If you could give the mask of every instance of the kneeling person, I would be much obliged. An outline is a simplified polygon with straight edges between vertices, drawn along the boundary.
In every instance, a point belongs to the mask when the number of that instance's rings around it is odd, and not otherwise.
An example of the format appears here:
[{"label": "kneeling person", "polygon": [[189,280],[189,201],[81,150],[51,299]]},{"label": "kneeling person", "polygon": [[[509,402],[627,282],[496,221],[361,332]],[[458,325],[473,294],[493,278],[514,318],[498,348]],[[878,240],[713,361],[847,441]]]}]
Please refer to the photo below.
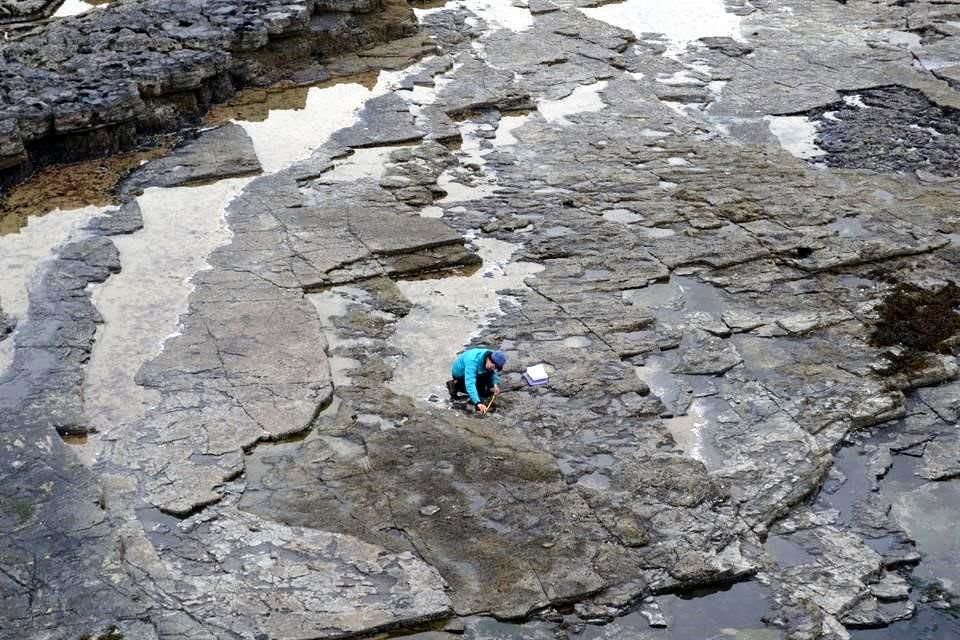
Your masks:
[{"label": "kneeling person", "polygon": [[486,412],[488,406],[483,403],[483,398],[491,395],[495,396],[500,394],[500,380],[499,373],[506,363],[507,358],[505,353],[501,351],[482,348],[473,348],[465,351],[458,356],[452,365],[451,372],[453,379],[447,382],[447,387],[451,397],[455,398],[458,393],[465,393],[469,396],[470,402],[476,406],[477,411]]}]

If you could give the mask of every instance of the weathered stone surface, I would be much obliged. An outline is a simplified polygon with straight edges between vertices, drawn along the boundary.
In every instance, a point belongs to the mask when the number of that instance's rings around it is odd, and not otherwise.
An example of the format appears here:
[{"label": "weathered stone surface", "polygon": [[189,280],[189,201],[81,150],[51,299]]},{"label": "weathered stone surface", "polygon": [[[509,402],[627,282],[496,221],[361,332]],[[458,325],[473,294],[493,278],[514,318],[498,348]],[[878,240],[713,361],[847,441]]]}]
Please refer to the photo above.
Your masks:
[{"label": "weathered stone surface", "polygon": [[177,147],[169,154],[151,161],[140,167],[124,180],[122,188],[123,196],[127,198],[140,194],[145,189],[151,187],[169,187],[201,183],[213,180],[259,173],[261,169],[252,141],[243,128],[236,124],[230,123],[201,133],[195,138]]},{"label": "weathered stone surface", "polygon": [[114,2],[93,13],[51,22],[44,28],[4,43],[2,51],[7,70],[2,79],[4,116],[0,121],[3,134],[0,185],[20,180],[33,166],[104,154],[133,145],[141,134],[173,129],[187,123],[196,123],[212,102],[225,100],[238,86],[269,83],[297,72],[297,59],[346,53],[415,31],[413,16],[408,3],[397,0],[378,0],[349,6],[337,3],[337,10],[314,3],[267,2],[238,4],[230,0],[219,0],[199,6],[156,2],[132,5]]},{"label": "weathered stone surface", "polygon": [[[98,631],[117,619],[146,619],[158,637],[343,637],[477,611],[539,618],[514,627],[484,618],[454,622],[444,630],[477,639],[502,635],[640,637],[661,621],[653,605],[600,631],[583,629],[629,610],[646,597],[757,576],[771,594],[768,634],[808,640],[845,638],[844,626],[886,624],[913,607],[889,568],[919,561],[914,574],[949,592],[956,580],[949,531],[957,485],[951,478],[958,384],[953,359],[905,344],[873,344],[902,283],[935,292],[956,274],[956,183],[934,179],[949,166],[951,137],[886,164],[898,143],[883,134],[888,122],[905,114],[909,140],[919,120],[946,127],[957,102],[947,85],[914,67],[950,50],[952,31],[907,49],[894,31],[932,11],[927,3],[728,4],[738,15],[751,12],[740,40],[713,39],[665,58],[666,37],[633,34],[565,7],[598,3],[557,1],[558,10],[538,5],[529,30],[494,29],[462,7],[433,12],[424,19],[444,53],[363,112],[361,125],[291,170],[254,180],[228,211],[232,241],[208,257],[176,331],[136,378],[159,398],[153,409],[103,438],[91,472],[80,473],[77,511],[105,523],[86,534],[81,522],[49,552],[70,559],[61,542],[90,552],[62,581],[69,596],[76,584],[121,585],[82,619],[61,608],[29,621],[42,630]],[[474,343],[499,344],[511,357],[496,410],[484,418],[395,390],[406,362],[401,323],[419,309],[393,280],[478,262],[464,238],[515,245],[513,259],[543,267],[500,293],[499,315],[478,319]],[[839,134],[862,127],[869,145],[845,138],[832,151],[871,171],[813,167],[779,149],[764,116],[827,109],[844,95],[878,85],[912,87],[941,111],[898,99],[896,113],[845,115]],[[458,150],[430,142],[384,154],[384,172],[343,182],[324,174],[344,158],[342,145],[400,141],[407,137],[463,139]],[[710,107],[666,105],[662,80],[683,72]],[[869,432],[877,439],[857,450],[859,475],[835,468],[844,444]],[[40,521],[3,524],[23,549],[42,533]],[[10,482],[25,498],[67,462]],[[517,374],[536,361],[549,366],[549,385],[526,387]],[[918,324],[949,321],[907,304],[902,314]],[[311,20],[317,31],[354,23],[348,14]],[[43,412],[76,410],[72,390]],[[85,354],[66,349],[41,355],[60,364]],[[20,611],[29,589],[17,583],[8,610]],[[93,474],[102,480],[105,511],[94,505]],[[62,110],[60,124],[80,127],[84,114]],[[366,69],[371,62],[357,53],[341,68]],[[75,333],[85,345],[95,320],[85,319]],[[79,265],[102,262],[91,252],[73,251]],[[920,475],[889,473],[906,459]],[[38,354],[16,349],[21,361],[42,364]],[[558,119],[545,115],[562,104],[573,110]],[[55,499],[78,495],[54,484]],[[184,87],[201,80],[188,74],[176,79]],[[90,228],[110,233],[114,223],[97,222]],[[951,334],[936,349],[954,350]]]},{"label": "weathered stone surface", "polygon": [[359,123],[340,131],[333,137],[336,142],[347,147],[357,148],[395,144],[419,140],[424,137],[423,131],[414,126],[414,118],[407,103],[393,92],[368,101],[359,114]]},{"label": "weathered stone surface", "polygon": [[123,235],[133,233],[143,228],[143,220],[140,207],[136,200],[129,200],[116,210],[112,210],[103,215],[94,217],[88,224],[86,228],[95,234],[104,236]]}]

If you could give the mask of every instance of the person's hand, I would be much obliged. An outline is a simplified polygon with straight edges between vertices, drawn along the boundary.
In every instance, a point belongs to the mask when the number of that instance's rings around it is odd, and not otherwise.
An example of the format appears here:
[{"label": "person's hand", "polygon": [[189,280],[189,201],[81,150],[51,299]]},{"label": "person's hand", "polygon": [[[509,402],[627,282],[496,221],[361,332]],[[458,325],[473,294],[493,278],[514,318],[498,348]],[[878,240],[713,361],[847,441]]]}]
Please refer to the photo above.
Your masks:
[{"label": "person's hand", "polygon": [[501,391],[499,385],[495,385],[494,384],[493,389],[494,396],[496,396],[500,395]]},{"label": "person's hand", "polygon": [[476,409],[477,411],[485,414],[487,411],[487,405],[481,403],[476,405]]}]

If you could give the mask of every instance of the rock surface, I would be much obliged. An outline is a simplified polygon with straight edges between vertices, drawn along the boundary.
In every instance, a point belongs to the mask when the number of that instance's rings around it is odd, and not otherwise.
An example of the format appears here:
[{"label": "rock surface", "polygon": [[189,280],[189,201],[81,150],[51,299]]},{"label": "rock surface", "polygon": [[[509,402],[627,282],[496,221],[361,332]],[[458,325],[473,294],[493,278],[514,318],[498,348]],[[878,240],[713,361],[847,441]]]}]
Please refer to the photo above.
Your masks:
[{"label": "rock surface", "polygon": [[199,133],[197,138],[179,145],[168,155],[149,162],[133,171],[123,182],[122,196],[127,200],[149,187],[169,187],[193,184],[225,178],[260,173],[261,167],[249,135],[238,125],[232,123]]},{"label": "rock surface", "polygon": [[4,310],[0,306],[0,340],[6,338],[13,330],[15,326],[15,321],[2,311]]},{"label": "rock surface", "polygon": [[[724,16],[736,16],[739,36],[707,36],[668,56],[669,37],[612,26],[575,9],[594,2],[531,2],[529,27],[498,28],[496,11],[452,7],[422,15],[442,52],[367,101],[355,121],[307,160],[250,181],[226,211],[231,240],[208,255],[173,333],[135,378],[157,401],[141,415],[91,438],[84,467],[54,434],[84,430],[83,369],[100,319],[85,289],[121,266],[108,235],[138,229],[135,200],[87,225],[87,236],[60,249],[31,290],[31,307],[14,334],[14,364],[0,382],[0,404],[11,420],[0,431],[0,531],[12,548],[1,615],[39,638],[107,632],[162,638],[333,638],[437,624],[416,637],[766,637],[846,639],[855,628],[886,625],[933,608],[910,591],[917,578],[937,585],[946,608],[957,598],[949,516],[956,507],[957,321],[951,281],[956,271],[954,141],[955,88],[923,66],[953,56],[956,34],[923,42],[924,25],[949,30],[950,14],[929,3],[765,3],[725,3]],[[508,352],[503,395],[483,418],[424,389],[446,376],[446,363],[421,359],[438,342],[452,355],[467,339]],[[669,597],[746,580],[762,595],[732,608],[756,612],[755,628],[689,628],[663,605]],[[127,194],[181,175],[185,157],[200,158],[195,175],[232,175],[208,154],[188,147],[130,177]],[[777,117],[820,118],[821,166],[783,151],[775,134]],[[449,337],[433,303],[447,297],[464,334]],[[548,367],[549,385],[527,387],[518,374],[535,362]],[[347,11],[314,24],[377,9],[364,1],[317,6]],[[484,286],[521,265],[531,268],[498,293]],[[422,300],[408,279],[429,277]]]},{"label": "rock surface", "polygon": [[110,4],[95,12],[51,22],[44,28],[5,42],[0,50],[5,70],[0,80],[2,115],[0,119],[0,186],[6,186],[27,176],[36,166],[108,154],[132,146],[146,135],[197,122],[212,103],[223,101],[244,85],[271,83],[294,74],[313,56],[322,57],[354,51],[416,30],[410,6],[399,0],[329,6],[313,2],[274,2],[238,3],[231,0],[178,4],[158,1]]}]

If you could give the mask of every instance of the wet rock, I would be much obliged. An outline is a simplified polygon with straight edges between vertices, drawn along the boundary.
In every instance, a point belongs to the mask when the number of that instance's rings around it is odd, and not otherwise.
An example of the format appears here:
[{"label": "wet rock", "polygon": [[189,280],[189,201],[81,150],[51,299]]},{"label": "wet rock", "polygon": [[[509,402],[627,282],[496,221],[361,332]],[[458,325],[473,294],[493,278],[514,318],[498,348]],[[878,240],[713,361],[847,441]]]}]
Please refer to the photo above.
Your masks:
[{"label": "wet rock", "polygon": [[776,323],[788,332],[792,334],[798,334],[807,332],[815,329],[845,321],[853,318],[852,314],[844,310],[831,313],[820,313],[814,312],[798,314],[784,318],[777,319]]},{"label": "wet rock", "polygon": [[559,10],[561,8],[549,0],[532,0],[527,4],[532,15],[537,15],[547,13]]},{"label": "wet rock", "polygon": [[356,148],[387,145],[420,140],[425,134],[414,126],[414,119],[406,102],[394,93],[389,93],[368,101],[360,112],[358,123],[336,133],[333,138],[338,143],[348,147]]},{"label": "wet rock", "polygon": [[64,0],[6,0],[0,4],[0,24],[3,24],[34,21],[52,15]]},{"label": "wet rock", "polygon": [[908,597],[910,589],[908,582],[899,575],[892,573],[885,573],[882,579],[878,582],[870,586],[871,593],[877,598],[882,601],[897,601],[904,600]]},{"label": "wet rock", "polygon": [[749,54],[754,50],[750,46],[726,36],[718,37],[705,37],[698,39],[710,49],[716,50],[725,55],[731,57],[741,57]]},{"label": "wet rock", "polygon": [[[866,612],[875,600],[869,596],[868,584],[879,571],[881,566],[880,557],[855,536],[829,526],[800,531],[790,538],[802,545],[813,558],[808,562],[772,570],[773,576],[777,583],[776,588],[784,595],[780,605],[788,616],[796,614],[789,611],[790,607],[806,608],[811,611],[820,610],[828,616],[841,619],[847,625],[847,614],[862,606]],[[850,617],[851,621],[858,619],[855,615]]]},{"label": "wet rock", "polygon": [[720,338],[710,335],[704,332],[690,334],[691,343],[687,345],[681,345],[681,357],[674,371],[680,373],[699,375],[718,374],[723,373],[741,362],[742,358],[733,344]]},{"label": "wet rock", "polygon": [[[307,627],[312,635],[325,638],[341,637],[396,624],[399,620],[414,625],[450,616],[449,604],[440,575],[409,552],[393,554],[350,537],[324,531],[288,527],[228,508],[213,518],[197,519],[187,535],[180,533],[164,546],[177,563],[167,575],[157,575],[164,584],[178,584],[192,593],[190,610],[221,627],[253,629],[271,638],[295,638]],[[148,542],[132,542],[128,555],[149,567],[153,563]],[[365,615],[357,619],[352,608],[343,604],[362,597]]]},{"label": "wet rock", "polygon": [[916,607],[911,601],[907,600],[896,602],[886,602],[872,598],[868,598],[861,601],[850,610],[845,613],[840,619],[845,626],[853,628],[885,627],[897,621],[911,618],[914,614]]},{"label": "wet rock", "polygon": [[456,164],[456,160],[447,148],[437,142],[428,142],[410,150],[399,150],[390,154],[391,162],[380,181],[380,186],[390,190],[396,199],[412,206],[422,206],[431,204],[438,196],[442,195],[442,190],[437,184],[438,177],[448,168]]},{"label": "wet rock", "polygon": [[62,246],[57,256],[45,265],[30,293],[27,317],[20,322],[15,338],[14,362],[0,379],[0,401],[6,406],[13,424],[44,426],[63,435],[84,433],[89,429],[84,415],[82,388],[83,368],[92,350],[97,324],[103,320],[91,303],[87,285],[105,280],[120,269],[119,255],[116,248],[108,238],[92,237]]},{"label": "wet rock", "polygon": [[97,235],[107,236],[131,234],[143,228],[143,219],[139,205],[136,200],[129,200],[118,209],[109,211],[106,215],[94,217],[88,224],[86,228]]},{"label": "wet rock", "polygon": [[[954,550],[938,553],[955,482],[928,483],[896,499],[864,501],[853,513],[809,512],[804,506],[824,481],[836,449],[851,432],[903,415],[954,415],[955,383],[946,360],[885,378],[877,367],[887,348],[865,341],[888,282],[910,282],[932,291],[956,272],[946,213],[956,203],[952,183],[924,183],[892,173],[816,170],[776,149],[763,115],[822,107],[828,92],[917,75],[910,51],[884,48],[881,62],[863,39],[886,19],[901,27],[907,10],[897,6],[823,3],[792,14],[756,4],[747,57],[725,41],[695,51],[705,77],[731,80],[707,111],[682,115],[657,99],[657,81],[691,65],[691,54],[662,58],[665,39],[635,35],[568,10],[539,13],[529,31],[489,30],[465,9],[438,11],[423,20],[449,56],[401,85],[441,87],[436,101],[413,120],[427,136],[462,136],[480,150],[455,171],[466,198],[434,203],[444,222],[420,217],[420,207],[443,195],[435,181],[455,160],[434,144],[394,152],[383,177],[331,184],[322,175],[344,151],[327,149],[289,172],[254,180],[228,212],[232,241],[209,256],[177,330],[137,378],[160,396],[154,409],[107,441],[96,467],[123,536],[95,544],[97,569],[79,571],[95,585],[105,572],[144,602],[165,604],[159,637],[202,637],[204,633],[339,637],[479,610],[510,617],[574,602],[585,615],[606,619],[652,593],[730,582],[761,570],[778,606],[774,619],[794,638],[844,638],[843,626],[892,618],[877,596],[900,595],[882,568],[913,557],[869,550],[892,515],[905,522],[920,546],[945,583]],[[387,385],[405,362],[394,333],[413,306],[391,280],[478,261],[464,244],[466,235],[521,244],[515,257],[544,267],[507,290],[475,340],[504,345],[515,365],[497,411],[483,418],[398,395]],[[567,125],[530,112],[502,145],[500,111],[563,99],[582,86],[597,88],[602,108],[568,114]],[[633,364],[656,357],[696,402],[664,400],[690,420],[663,421],[657,382],[638,380]],[[876,478],[896,450],[920,457],[947,432],[933,417],[901,441],[886,443],[866,457]],[[350,289],[342,310],[320,314],[305,292]],[[531,389],[515,380],[523,362],[548,364],[551,384]],[[462,635],[498,637],[516,629],[489,619],[471,619]],[[377,103],[394,136],[411,124],[394,98]],[[782,563],[759,542],[768,531],[804,553]],[[316,32],[363,20],[349,14],[310,18]],[[532,637],[555,634],[556,615],[522,626]],[[912,386],[941,382],[943,391],[922,394],[930,409],[911,404]],[[180,521],[153,508],[132,518],[129,505],[145,498]],[[82,114],[63,110],[61,125],[80,126]],[[341,68],[366,69],[368,57],[356,54]],[[202,81],[200,72],[176,78],[184,89]],[[94,611],[99,630],[113,609]],[[675,287],[684,292],[674,300],[656,298]],[[124,620],[152,615],[120,608]],[[253,60],[240,76],[261,77]],[[275,30],[287,35],[283,12]]]},{"label": "wet rock", "polygon": [[641,614],[647,619],[649,625],[654,628],[666,628],[668,625],[659,605],[654,599],[646,599],[640,609]]},{"label": "wet rock", "polygon": [[956,432],[939,437],[925,447],[923,455],[925,463],[915,472],[921,477],[931,480],[944,480],[960,476],[960,439]]},{"label": "wet rock", "polygon": [[16,325],[15,320],[4,313],[2,307],[0,307],[0,340],[5,339],[12,332]]},{"label": "wet rock", "polygon": [[444,113],[453,118],[464,116],[473,111],[488,108],[495,108],[502,111],[520,110],[536,108],[527,90],[516,86],[512,72],[494,70],[469,55],[456,58],[457,69],[454,82],[445,85],[438,95],[437,102],[443,105]]},{"label": "wet rock", "polygon": [[[120,542],[113,534],[118,523],[104,509],[104,494],[96,475],[80,463],[56,432],[82,433],[87,426],[83,417],[82,366],[89,356],[99,315],[90,303],[86,284],[101,281],[119,268],[118,254],[109,239],[94,238],[70,243],[38,273],[37,285],[31,290],[28,314],[21,322],[12,365],[0,379],[0,450],[0,529],[4,537],[4,585],[0,599],[0,617],[17,628],[16,633],[45,638],[64,633],[79,637],[115,627],[119,633],[140,634],[146,638],[157,638],[155,626],[145,621],[147,606],[132,595],[133,583],[112,555]],[[43,615],[33,615],[31,605],[39,607]]]},{"label": "wet rock", "polygon": [[[246,493],[243,506],[247,509],[305,525],[317,524],[370,539],[390,548],[417,548],[451,585],[454,609],[463,613],[489,609],[523,614],[535,602],[594,590],[603,583],[593,570],[574,562],[587,543],[542,528],[551,520],[547,513],[585,514],[586,505],[575,495],[561,490],[558,472],[547,457],[537,453],[518,435],[497,427],[495,449],[486,449],[495,428],[461,418],[459,429],[453,429],[445,416],[438,428],[413,418],[400,429],[368,434],[363,441],[371,469],[363,479],[406,477],[403,481],[389,483],[395,489],[371,492],[377,483],[356,482],[345,472],[355,464],[344,453],[328,456],[327,468],[319,473],[325,480],[308,492],[291,491]],[[303,473],[292,458],[277,466],[274,472],[291,479]],[[332,509],[340,499],[350,502],[352,516],[340,519]],[[515,541],[509,555],[504,555],[500,539],[509,531]],[[493,594],[482,586],[496,576],[501,576],[501,591]],[[370,528],[382,520],[384,500],[393,505],[388,522]],[[411,459],[404,451],[402,444],[412,444],[421,455]],[[528,581],[528,566],[539,574],[540,582]],[[547,549],[540,544],[549,536],[557,544]],[[517,499],[524,505],[521,514]]]},{"label": "wet rock", "polygon": [[169,187],[201,183],[207,181],[259,173],[261,169],[252,141],[243,128],[236,124],[231,123],[200,133],[196,138],[177,147],[169,154],[149,162],[135,170],[122,184],[121,191],[126,198],[140,194],[148,187]]},{"label": "wet rock", "polygon": [[135,7],[113,2],[101,10],[51,23],[45,28],[5,43],[3,53],[12,65],[2,81],[6,115],[0,128],[4,133],[1,183],[8,184],[22,178],[31,166],[101,155],[134,145],[142,133],[169,130],[197,122],[211,103],[229,98],[238,86],[270,83],[298,72],[297,58],[350,52],[414,31],[413,13],[405,1],[385,0],[328,10],[313,3],[264,3],[254,7],[221,0],[202,9],[159,2]]}]

